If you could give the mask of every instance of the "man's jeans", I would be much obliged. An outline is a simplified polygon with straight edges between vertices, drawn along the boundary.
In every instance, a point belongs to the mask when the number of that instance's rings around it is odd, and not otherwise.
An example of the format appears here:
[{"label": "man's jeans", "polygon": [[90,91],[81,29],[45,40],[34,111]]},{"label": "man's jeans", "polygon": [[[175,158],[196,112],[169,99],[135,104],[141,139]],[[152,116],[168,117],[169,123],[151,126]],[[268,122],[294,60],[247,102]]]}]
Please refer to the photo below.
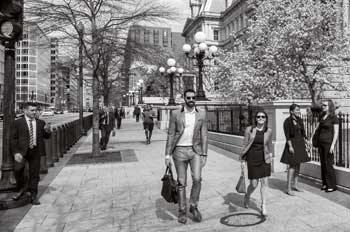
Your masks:
[{"label": "man's jeans", "polygon": [[192,180],[192,186],[190,198],[189,203],[193,206],[197,207],[199,199],[201,188],[201,170],[202,168],[200,155],[194,152],[192,147],[176,147],[173,156],[175,166],[177,174],[178,188],[178,192],[179,200],[178,198],[179,206],[179,211],[186,212],[186,192],[187,176],[187,172],[188,164],[190,165]]}]

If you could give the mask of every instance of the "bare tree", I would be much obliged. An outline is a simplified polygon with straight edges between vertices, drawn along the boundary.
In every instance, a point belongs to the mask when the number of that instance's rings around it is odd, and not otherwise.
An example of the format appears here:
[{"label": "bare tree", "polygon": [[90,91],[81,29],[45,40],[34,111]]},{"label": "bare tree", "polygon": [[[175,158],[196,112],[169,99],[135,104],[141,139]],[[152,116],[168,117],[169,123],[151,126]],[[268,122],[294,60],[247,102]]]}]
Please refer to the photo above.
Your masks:
[{"label": "bare tree", "polygon": [[130,25],[135,23],[144,21],[153,22],[172,18],[174,14],[172,8],[166,6],[154,1],[140,0],[42,0],[26,0],[25,5],[25,12],[27,17],[32,21],[37,22],[42,29],[47,32],[58,31],[62,33],[65,37],[77,41],[79,38],[79,23],[81,22],[85,27],[85,35],[82,41],[86,57],[91,65],[93,94],[93,138],[92,155],[96,156],[100,156],[99,141],[99,110],[100,82],[98,77],[102,59],[102,54],[101,50],[105,43],[120,42],[121,37],[114,37],[116,31],[122,32],[127,30]]}]

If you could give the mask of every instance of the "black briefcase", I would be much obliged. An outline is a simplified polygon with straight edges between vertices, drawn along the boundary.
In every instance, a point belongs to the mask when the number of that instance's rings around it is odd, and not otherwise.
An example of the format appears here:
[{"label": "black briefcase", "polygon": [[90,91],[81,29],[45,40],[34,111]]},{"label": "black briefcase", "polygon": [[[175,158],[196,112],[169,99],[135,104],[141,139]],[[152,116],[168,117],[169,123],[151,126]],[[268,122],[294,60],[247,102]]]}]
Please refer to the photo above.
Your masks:
[{"label": "black briefcase", "polygon": [[162,183],[161,196],[168,202],[177,204],[178,200],[177,182],[173,177],[172,170],[170,166],[167,166],[165,173],[162,179],[163,185]]}]

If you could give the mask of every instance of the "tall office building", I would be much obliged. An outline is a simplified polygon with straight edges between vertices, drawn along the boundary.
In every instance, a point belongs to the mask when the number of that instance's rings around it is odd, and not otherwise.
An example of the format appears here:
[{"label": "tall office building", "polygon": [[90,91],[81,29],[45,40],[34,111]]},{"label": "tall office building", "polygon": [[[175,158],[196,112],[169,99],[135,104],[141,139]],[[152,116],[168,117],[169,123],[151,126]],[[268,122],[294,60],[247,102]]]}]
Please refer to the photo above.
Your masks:
[{"label": "tall office building", "polygon": [[30,101],[38,103],[40,107],[45,107],[49,105],[50,101],[50,41],[43,31],[39,28],[37,24],[30,22],[24,22],[23,31],[23,40],[18,42],[16,48],[16,101],[16,108],[19,108],[25,102]]},{"label": "tall office building", "polygon": [[51,64],[50,83],[50,103],[57,108],[59,108],[55,105],[58,104],[58,98],[59,100],[58,91],[58,81],[59,77],[58,68],[58,54],[59,56],[58,49],[59,48],[58,39],[56,38],[50,38],[50,60]]}]

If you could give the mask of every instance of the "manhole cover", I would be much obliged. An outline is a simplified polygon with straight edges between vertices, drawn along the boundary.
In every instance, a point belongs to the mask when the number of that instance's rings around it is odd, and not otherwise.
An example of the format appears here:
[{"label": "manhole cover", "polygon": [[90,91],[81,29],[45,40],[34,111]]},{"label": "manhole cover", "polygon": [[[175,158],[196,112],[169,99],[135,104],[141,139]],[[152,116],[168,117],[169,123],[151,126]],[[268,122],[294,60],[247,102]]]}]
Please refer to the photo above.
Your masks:
[{"label": "manhole cover", "polygon": [[238,213],[232,214],[225,216],[222,218],[220,220],[221,223],[227,226],[240,227],[244,227],[257,225],[266,221],[266,217],[261,216],[260,214],[252,213],[246,212],[248,213]]},{"label": "manhole cover", "polygon": [[68,162],[67,165],[89,164],[91,164],[110,163],[117,162],[133,162],[137,161],[136,155],[134,151],[135,150],[122,150],[120,151],[107,151],[101,152],[100,156],[94,156],[93,157],[91,153],[81,153],[73,154],[71,158]]}]

